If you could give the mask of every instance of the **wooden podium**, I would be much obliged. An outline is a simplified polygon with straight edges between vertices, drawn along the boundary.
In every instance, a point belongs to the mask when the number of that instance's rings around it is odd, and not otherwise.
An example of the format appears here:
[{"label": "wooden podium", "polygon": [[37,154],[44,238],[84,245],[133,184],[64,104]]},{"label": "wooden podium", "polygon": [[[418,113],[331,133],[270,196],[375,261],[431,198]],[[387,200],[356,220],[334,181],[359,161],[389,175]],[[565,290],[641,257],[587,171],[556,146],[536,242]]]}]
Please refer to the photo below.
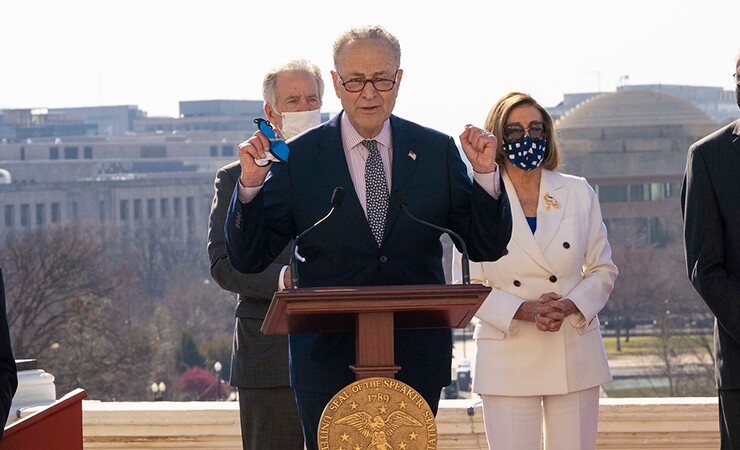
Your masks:
[{"label": "wooden podium", "polygon": [[4,435],[0,442],[0,450],[56,449],[61,450],[83,450],[82,400],[88,396],[84,389],[75,389],[50,405],[36,411],[26,417],[14,422],[5,428]]},{"label": "wooden podium", "polygon": [[478,284],[465,285],[418,285],[304,288],[284,290],[275,293],[262,327],[263,334],[305,333],[355,331],[356,364],[351,367],[357,378],[380,377],[394,378],[400,367],[394,363],[394,329],[464,328],[470,321],[490,292],[491,288]]}]

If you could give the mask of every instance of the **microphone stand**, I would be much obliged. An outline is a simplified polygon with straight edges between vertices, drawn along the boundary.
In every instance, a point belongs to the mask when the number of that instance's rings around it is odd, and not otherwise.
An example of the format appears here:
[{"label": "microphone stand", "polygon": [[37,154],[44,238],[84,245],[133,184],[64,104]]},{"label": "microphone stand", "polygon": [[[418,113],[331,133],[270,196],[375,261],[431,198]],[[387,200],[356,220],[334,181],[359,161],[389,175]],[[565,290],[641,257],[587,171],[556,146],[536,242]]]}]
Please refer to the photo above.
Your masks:
[{"label": "microphone stand", "polygon": [[462,278],[463,284],[470,284],[470,274],[468,254],[466,244],[459,234],[449,229],[427,222],[416,217],[408,211],[403,195],[401,191],[396,191],[396,196],[399,201],[399,205],[408,217],[414,221],[446,233],[455,238],[459,243],[462,250],[462,262],[461,260]]},{"label": "microphone stand", "polygon": [[298,288],[298,282],[299,278],[298,271],[298,258],[301,262],[305,262],[304,258],[297,254],[297,246],[299,241],[306,235],[315,229],[320,224],[330,217],[336,208],[341,205],[345,192],[343,187],[336,187],[333,192],[331,200],[332,207],[326,215],[318,221],[298,235],[294,240],[291,247],[289,266],[291,271],[291,284],[293,289]]}]

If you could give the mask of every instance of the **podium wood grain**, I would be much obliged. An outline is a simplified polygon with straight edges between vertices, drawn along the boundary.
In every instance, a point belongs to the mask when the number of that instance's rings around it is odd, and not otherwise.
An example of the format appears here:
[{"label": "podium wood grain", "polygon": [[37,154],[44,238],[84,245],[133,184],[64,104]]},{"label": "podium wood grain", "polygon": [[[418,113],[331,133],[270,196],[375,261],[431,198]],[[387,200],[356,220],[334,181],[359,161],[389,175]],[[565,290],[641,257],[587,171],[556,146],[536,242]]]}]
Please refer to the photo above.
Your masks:
[{"label": "podium wood grain", "polygon": [[464,328],[470,321],[487,296],[491,288],[478,284],[465,285],[416,285],[301,288],[285,290],[275,293],[262,327],[263,334],[355,332],[356,364],[351,366],[358,379],[377,376],[393,378],[400,367],[394,364],[394,329]]}]

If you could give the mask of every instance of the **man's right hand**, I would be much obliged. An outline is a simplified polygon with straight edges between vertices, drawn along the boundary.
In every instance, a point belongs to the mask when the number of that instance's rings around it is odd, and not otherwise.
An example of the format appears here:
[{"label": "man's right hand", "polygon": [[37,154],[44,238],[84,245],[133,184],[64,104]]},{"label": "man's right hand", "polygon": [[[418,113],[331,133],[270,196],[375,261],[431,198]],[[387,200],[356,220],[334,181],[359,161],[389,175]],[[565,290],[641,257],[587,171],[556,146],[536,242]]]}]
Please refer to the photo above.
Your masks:
[{"label": "man's right hand", "polygon": [[251,137],[238,145],[238,153],[241,169],[240,183],[245,187],[258,187],[262,185],[270,169],[271,164],[261,167],[256,164],[255,159],[265,159],[267,150],[269,149],[269,141],[261,131],[256,131]]}]

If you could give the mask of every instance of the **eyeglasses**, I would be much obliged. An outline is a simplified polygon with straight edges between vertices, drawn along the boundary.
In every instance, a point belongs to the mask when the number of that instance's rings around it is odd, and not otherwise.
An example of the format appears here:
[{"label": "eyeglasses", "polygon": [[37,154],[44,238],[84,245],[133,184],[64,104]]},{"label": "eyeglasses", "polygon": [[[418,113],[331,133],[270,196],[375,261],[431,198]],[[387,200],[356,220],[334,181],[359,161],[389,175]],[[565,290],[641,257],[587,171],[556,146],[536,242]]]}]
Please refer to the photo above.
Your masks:
[{"label": "eyeglasses", "polygon": [[544,123],[535,121],[530,123],[528,127],[524,128],[517,124],[508,125],[504,127],[504,139],[509,142],[518,140],[524,137],[526,131],[532,139],[541,139],[545,137],[546,133],[546,127]]},{"label": "eyeglasses", "polygon": [[393,79],[384,79],[380,78],[376,79],[363,79],[357,78],[346,81],[343,80],[342,76],[337,73],[341,81],[341,83],[348,92],[356,93],[363,91],[367,83],[371,83],[376,90],[380,92],[386,92],[392,90],[396,83],[397,70],[394,74]]},{"label": "eyeglasses", "polygon": [[732,76],[735,82],[739,87],[740,85],[740,72],[736,72],[738,73],[733,73]]}]

